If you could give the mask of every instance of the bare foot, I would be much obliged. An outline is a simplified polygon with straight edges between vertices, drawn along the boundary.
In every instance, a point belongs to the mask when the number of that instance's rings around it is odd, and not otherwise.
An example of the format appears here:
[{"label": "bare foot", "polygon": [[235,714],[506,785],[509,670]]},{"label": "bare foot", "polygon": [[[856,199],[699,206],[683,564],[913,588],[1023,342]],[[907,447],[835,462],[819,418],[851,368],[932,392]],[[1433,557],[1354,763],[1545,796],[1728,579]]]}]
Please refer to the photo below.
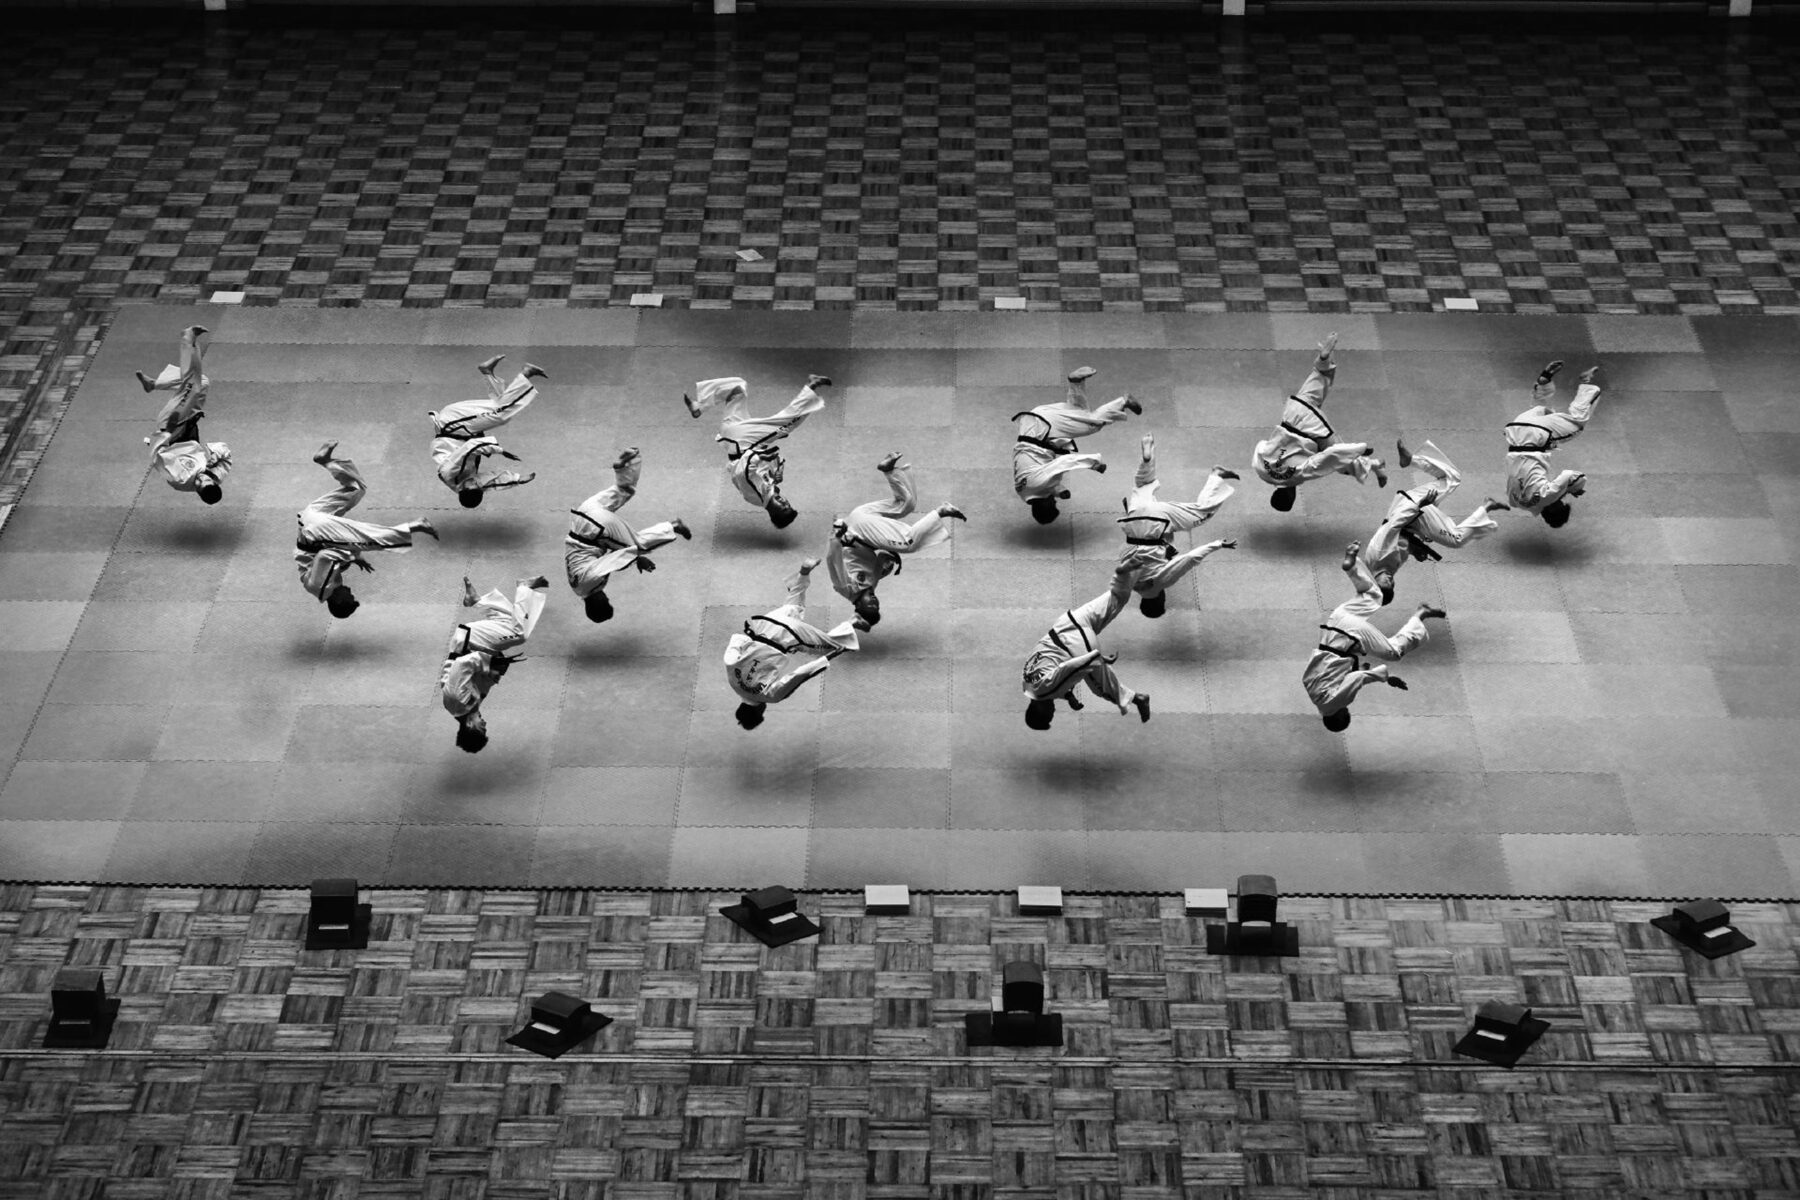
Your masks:
[{"label": "bare foot", "polygon": [[1146,723],[1150,720],[1150,697],[1146,694],[1138,693],[1131,702],[1137,709],[1141,722]]},{"label": "bare foot", "polygon": [[1423,619],[1447,619],[1447,613],[1444,609],[1422,602],[1417,608],[1417,614]]},{"label": "bare foot", "polygon": [[816,557],[809,557],[802,560],[799,570],[801,574],[805,575],[809,574],[820,565],[821,560]]},{"label": "bare foot", "polygon": [[615,470],[622,469],[641,456],[639,448],[632,446],[624,449],[612,465]]},{"label": "bare foot", "polygon": [[828,387],[833,386],[833,381],[827,376],[816,374],[812,374],[808,376],[807,386],[816,389],[822,387]]},{"label": "bare foot", "polygon": [[1347,572],[1353,569],[1358,554],[1361,548],[1360,542],[1352,541],[1346,547],[1341,563],[1341,569]]},{"label": "bare foot", "polygon": [[1577,379],[1583,384],[1592,384],[1600,370],[1600,365],[1595,365],[1581,372]]},{"label": "bare foot", "polygon": [[966,522],[967,518],[963,512],[954,505],[947,503],[939,506],[937,513],[944,518],[962,520]]},{"label": "bare foot", "polygon": [[1081,366],[1070,372],[1066,379],[1071,383],[1081,383],[1097,374],[1097,370],[1089,366]]},{"label": "bare foot", "polygon": [[335,448],[339,443],[335,439],[324,443],[312,458],[314,462],[321,465],[325,465],[334,460]]},{"label": "bare foot", "polygon": [[1396,461],[1401,469],[1410,468],[1413,462],[1413,455],[1406,446],[1402,437],[1396,440],[1397,457]]},{"label": "bare foot", "polygon": [[1565,365],[1563,360],[1551,360],[1541,371],[1537,379],[1538,386],[1551,383]]},{"label": "bare foot", "polygon": [[692,534],[691,529],[687,526],[682,518],[678,517],[671,520],[671,528],[678,536],[685,540],[691,540]]},{"label": "bare foot", "polygon": [[1489,496],[1485,501],[1486,507],[1491,511],[1511,511],[1511,506],[1503,501]]},{"label": "bare foot", "polygon": [[469,576],[463,576],[463,587],[462,606],[467,607],[474,607],[478,601],[477,596]]},{"label": "bare foot", "polygon": [[1212,468],[1212,473],[1224,480],[1238,480],[1242,478],[1238,473],[1220,465],[1215,464]]},{"label": "bare foot", "polygon": [[1317,363],[1321,369],[1330,365],[1330,361],[1340,336],[1338,332],[1332,331],[1318,345]]},{"label": "bare foot", "polygon": [[1154,435],[1145,433],[1140,440],[1141,460],[1148,461],[1154,456],[1155,442]]},{"label": "bare foot", "polygon": [[499,364],[505,358],[505,354],[497,354],[477,364],[477,370],[484,375],[492,375]]},{"label": "bare foot", "polygon": [[154,381],[143,372],[139,371],[134,373],[137,379],[145,392],[148,393],[155,391],[155,386]]},{"label": "bare foot", "polygon": [[876,465],[877,469],[885,474],[897,468],[902,457],[902,452],[891,452],[879,461]]},{"label": "bare foot", "polygon": [[548,379],[547,372],[537,365],[527,363],[522,372],[523,377],[527,379],[538,378]]},{"label": "bare foot", "polygon": [[413,523],[414,530],[432,537],[435,540],[441,540],[440,536],[434,525],[428,519],[420,519]]},{"label": "bare foot", "polygon": [[1123,398],[1126,410],[1136,415],[1141,415],[1143,411],[1142,404],[1131,393],[1126,393]]}]

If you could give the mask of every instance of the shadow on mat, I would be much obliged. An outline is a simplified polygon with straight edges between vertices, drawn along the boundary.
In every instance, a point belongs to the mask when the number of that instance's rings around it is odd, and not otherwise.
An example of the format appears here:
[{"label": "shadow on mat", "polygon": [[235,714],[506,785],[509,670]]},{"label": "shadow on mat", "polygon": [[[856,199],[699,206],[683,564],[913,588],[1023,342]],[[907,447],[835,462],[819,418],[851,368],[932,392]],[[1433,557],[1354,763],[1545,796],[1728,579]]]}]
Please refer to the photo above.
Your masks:
[{"label": "shadow on mat", "polygon": [[328,645],[323,631],[309,636],[307,641],[292,641],[287,645],[286,656],[290,662],[313,664],[328,663],[340,665],[355,662],[365,662],[398,657],[390,645],[371,636],[365,639],[352,634],[334,640]]},{"label": "shadow on mat", "polygon": [[1537,533],[1519,537],[1508,537],[1504,543],[1504,552],[1513,562],[1523,565],[1546,567],[1583,565],[1591,561],[1594,554],[1593,547],[1577,535],[1560,537],[1553,533]]},{"label": "shadow on mat", "polygon": [[1257,532],[1254,543],[1257,554],[1286,558],[1297,558],[1311,560],[1326,559],[1341,560],[1348,539],[1340,532],[1318,526],[1294,524]]},{"label": "shadow on mat", "polygon": [[1067,553],[1072,534],[1066,515],[1049,525],[1038,525],[1032,522],[1027,512],[1021,514],[1024,520],[1008,523],[1001,528],[999,536],[1002,543],[1008,548],[1037,552]]},{"label": "shadow on mat", "polygon": [[196,521],[172,526],[160,531],[155,540],[158,549],[186,553],[233,553],[246,541],[246,526],[241,520],[222,524]]},{"label": "shadow on mat", "polygon": [[729,525],[721,522],[714,535],[715,552],[727,550],[782,550],[798,553],[791,530],[779,530],[768,524],[743,525],[734,523]]},{"label": "shadow on mat", "polygon": [[447,523],[443,532],[446,546],[479,550],[514,550],[523,545],[529,545],[537,532],[528,520],[506,517],[491,517],[468,524],[451,526]]}]

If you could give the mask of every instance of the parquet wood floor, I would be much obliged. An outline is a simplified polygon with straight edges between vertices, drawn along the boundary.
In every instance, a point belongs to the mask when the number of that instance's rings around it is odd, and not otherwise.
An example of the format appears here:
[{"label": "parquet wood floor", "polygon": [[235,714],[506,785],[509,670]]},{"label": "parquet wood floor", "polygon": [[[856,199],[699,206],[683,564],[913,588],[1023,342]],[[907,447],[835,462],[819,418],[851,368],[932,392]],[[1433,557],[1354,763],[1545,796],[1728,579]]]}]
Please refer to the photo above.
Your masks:
[{"label": "parquet wood floor", "polygon": [[[708,1197],[1396,1198],[1401,1197],[1782,1197],[1800,1189],[1800,995],[1795,994],[1797,906],[1743,905],[1733,915],[1759,946],[1708,964],[1644,924],[1658,906],[1627,903],[1283,898],[1283,917],[1300,925],[1301,958],[1226,960],[1205,955],[1201,927],[1173,898],[1072,896],[1062,917],[1020,917],[1012,896],[919,895],[909,917],[865,917],[858,896],[803,896],[820,938],[766,951],[716,914],[724,894],[499,891],[374,892],[374,938],[367,952],[305,952],[299,943],[305,896],[291,891],[0,888],[0,1197]],[[1045,967],[1049,1009],[1065,1015],[1065,1050],[967,1050],[960,1017],[989,1003],[999,963],[1025,959]],[[49,979],[63,962],[100,967],[124,1006],[111,1048],[103,1054],[38,1051]],[[592,1045],[551,1063],[502,1045],[531,997],[551,988],[578,992],[617,1019]],[[1450,1054],[1477,1004],[1492,997],[1526,1002],[1553,1028],[1511,1073]]]},{"label": "parquet wood floor", "polygon": [[[66,387],[105,312],[121,301],[189,302],[239,289],[254,303],[384,306],[614,305],[646,289],[693,307],[970,309],[1007,294],[1060,310],[1426,312],[1459,295],[1503,312],[1693,314],[1799,312],[1800,97],[1784,27],[1752,22],[1534,26],[1252,22],[1237,34],[1209,19],[1058,15],[1025,27],[1012,18],[768,16],[722,24],[609,11],[541,19],[434,13],[430,22],[359,16],[354,25],[168,13],[27,20],[8,28],[19,70],[0,81],[0,422],[9,428],[34,380]],[[26,466],[48,430],[27,431]]]}]

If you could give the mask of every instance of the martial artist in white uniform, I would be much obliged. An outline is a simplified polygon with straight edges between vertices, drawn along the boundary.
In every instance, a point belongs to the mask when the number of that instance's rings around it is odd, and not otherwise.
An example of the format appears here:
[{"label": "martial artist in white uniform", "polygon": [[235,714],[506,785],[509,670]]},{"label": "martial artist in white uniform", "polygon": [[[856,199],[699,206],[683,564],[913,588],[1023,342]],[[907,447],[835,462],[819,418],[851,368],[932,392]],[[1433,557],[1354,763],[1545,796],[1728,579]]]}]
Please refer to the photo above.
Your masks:
[{"label": "martial artist in white uniform", "polygon": [[1066,400],[1013,414],[1018,423],[1013,454],[1014,491],[1028,504],[1035,520],[1042,525],[1052,523],[1060,512],[1055,500],[1071,495],[1063,485],[1063,476],[1078,469],[1104,473],[1106,466],[1099,454],[1081,452],[1075,438],[1092,434],[1109,424],[1124,420],[1127,414],[1142,414],[1142,404],[1128,393],[1091,410],[1087,408],[1086,381],[1097,373],[1094,368],[1084,366],[1070,373]]},{"label": "martial artist in white uniform", "polygon": [[1359,654],[1396,662],[1429,638],[1424,619],[1443,619],[1447,614],[1442,610],[1422,603],[1393,636],[1385,635],[1368,620],[1381,606],[1381,593],[1361,556],[1359,543],[1351,542],[1347,548],[1341,565],[1358,594],[1332,611],[1320,628],[1325,632],[1303,672],[1302,681],[1308,695],[1321,714],[1326,728],[1337,733],[1350,726],[1349,706],[1363,686],[1378,680],[1405,691],[1406,685],[1399,678],[1390,676],[1384,662],[1364,667]]},{"label": "martial artist in white uniform", "polygon": [[815,373],[784,408],[766,417],[751,417],[747,410],[747,382],[740,377],[727,377],[697,382],[695,397],[682,396],[690,415],[696,418],[711,408],[724,403],[720,432],[714,439],[726,445],[732,483],[747,503],[766,510],[775,528],[784,528],[796,519],[797,512],[781,493],[785,464],[777,443],[791,435],[808,416],[821,410],[825,402],[818,389],[832,386],[831,379]]},{"label": "martial artist in white uniform", "polygon": [[944,503],[910,525],[902,519],[915,511],[916,491],[908,466],[897,451],[881,460],[876,468],[886,475],[893,498],[866,503],[852,510],[848,517],[835,517],[825,559],[834,590],[851,603],[857,614],[852,623],[857,630],[866,631],[879,622],[881,614],[875,590],[881,578],[901,571],[900,557],[943,543],[952,535],[947,519],[967,519],[953,504]]},{"label": "martial artist in white uniform", "polygon": [[517,582],[512,598],[495,588],[478,599],[468,578],[464,578],[463,607],[480,606],[486,615],[479,619],[459,624],[451,635],[439,681],[443,706],[458,722],[455,744],[466,752],[477,753],[488,743],[487,726],[480,707],[491,689],[505,674],[514,660],[507,654],[527,642],[542,612],[549,585],[545,576]]},{"label": "martial artist in white uniform", "polygon": [[414,533],[424,533],[437,540],[438,533],[428,520],[420,519],[397,526],[380,526],[348,518],[346,514],[363,499],[368,486],[353,461],[335,457],[336,442],[326,442],[312,459],[329,471],[339,486],[318,498],[299,513],[295,556],[303,588],[326,604],[333,618],[348,618],[361,604],[342,581],[346,568],[353,564],[368,573],[375,568],[362,557],[363,550],[404,550],[411,547]]},{"label": "martial artist in white uniform", "polygon": [[1180,553],[1174,547],[1174,534],[1191,530],[1208,521],[1235,491],[1227,481],[1239,479],[1238,474],[1215,464],[1194,503],[1164,501],[1155,497],[1160,484],[1156,465],[1154,435],[1145,434],[1141,440],[1141,455],[1133,492],[1123,500],[1126,516],[1119,518],[1127,543],[1119,563],[1136,571],[1134,589],[1140,597],[1140,611],[1150,619],[1162,616],[1166,608],[1166,590],[1214,552],[1236,548],[1236,539],[1219,539]]},{"label": "martial artist in white uniform", "polygon": [[690,539],[692,533],[680,517],[636,530],[617,513],[636,493],[642,470],[642,458],[638,447],[628,447],[613,465],[615,483],[585,500],[571,512],[573,518],[565,543],[565,562],[568,581],[591,621],[598,623],[611,619],[614,611],[605,591],[609,576],[631,564],[641,573],[656,569],[648,553],[679,538]]},{"label": "martial artist in white uniform", "polygon": [[[732,634],[723,658],[727,683],[742,702],[735,711],[736,720],[745,730],[754,730],[763,722],[765,706],[783,700],[809,679],[824,672],[837,654],[860,649],[857,634],[851,622],[843,622],[826,633],[804,621],[804,602],[810,574],[819,564],[818,558],[805,559],[787,582],[787,603],[746,622],[742,633]],[[789,669],[789,658],[813,655],[797,665]]]},{"label": "martial artist in white uniform", "polygon": [[1334,442],[1335,433],[1324,413],[1325,400],[1337,368],[1331,357],[1339,335],[1332,333],[1320,344],[1313,368],[1303,386],[1288,399],[1279,423],[1270,437],[1258,443],[1253,452],[1252,466],[1258,476],[1275,487],[1269,503],[1279,511],[1291,511],[1300,484],[1335,473],[1349,475],[1362,483],[1373,473],[1381,487],[1386,487],[1385,462],[1374,456],[1368,443]]},{"label": "martial artist in white uniform", "polygon": [[158,414],[155,434],[143,440],[151,447],[152,465],[162,470],[169,485],[175,490],[193,492],[208,505],[218,503],[222,497],[221,481],[231,468],[229,445],[222,442],[208,443],[200,440],[199,427],[210,381],[203,373],[203,354],[198,338],[209,331],[197,325],[188,327],[182,334],[179,365],[168,364],[154,381],[139,371],[135,375],[147,393],[165,389],[174,393]]},{"label": "martial artist in white uniform", "polygon": [[1454,522],[1438,507],[1461,484],[1461,473],[1430,440],[1419,452],[1410,451],[1401,439],[1397,444],[1398,463],[1402,468],[1415,467],[1421,478],[1415,486],[1396,492],[1382,523],[1377,528],[1363,552],[1366,564],[1380,590],[1384,606],[1393,600],[1396,573],[1409,556],[1421,562],[1441,558],[1427,543],[1456,548],[1488,535],[1498,527],[1488,513],[1511,510],[1507,503],[1489,496],[1460,522]]},{"label": "martial artist in white uniform", "polygon": [[[147,394],[162,390],[171,391],[175,394],[165,405],[158,417],[158,429],[169,430],[181,420],[201,415],[210,381],[203,373],[201,349],[198,342],[199,337],[209,331],[204,326],[194,325],[184,330],[180,342],[180,364],[167,364],[154,380],[140,371],[134,374]],[[174,417],[178,410],[186,410],[181,418]]]},{"label": "martial artist in white uniform", "polygon": [[502,386],[495,370],[505,355],[496,355],[476,367],[488,385],[491,397],[458,402],[429,413],[435,435],[431,448],[440,480],[458,495],[460,503],[469,509],[479,505],[486,491],[523,485],[537,476],[493,467],[486,460],[495,455],[514,461],[519,460],[485,432],[510,422],[538,396],[533,380],[548,377],[540,367],[529,363],[509,385]]},{"label": "martial artist in white uniform", "polygon": [[1075,710],[1083,706],[1073,693],[1084,682],[1092,693],[1116,705],[1122,715],[1130,705],[1136,708],[1142,722],[1150,719],[1150,695],[1125,687],[1111,669],[1117,655],[1100,650],[1097,637],[1122,610],[1132,593],[1134,570],[1123,564],[1115,567],[1109,591],[1077,608],[1067,611],[1052,626],[1027,659],[1023,669],[1023,692],[1028,701],[1025,714],[1026,725],[1035,730],[1048,730],[1055,714],[1054,700],[1062,698]]},{"label": "martial artist in white uniform", "polygon": [[1560,360],[1547,364],[1534,385],[1534,406],[1522,413],[1506,426],[1509,501],[1515,506],[1539,516],[1554,529],[1565,525],[1571,514],[1568,498],[1585,494],[1586,474],[1565,470],[1552,478],[1548,456],[1563,443],[1579,434],[1590,419],[1602,389],[1594,381],[1600,369],[1597,365],[1581,372],[1575,398],[1566,412],[1556,412],[1547,405],[1555,395],[1554,378],[1564,365]]}]

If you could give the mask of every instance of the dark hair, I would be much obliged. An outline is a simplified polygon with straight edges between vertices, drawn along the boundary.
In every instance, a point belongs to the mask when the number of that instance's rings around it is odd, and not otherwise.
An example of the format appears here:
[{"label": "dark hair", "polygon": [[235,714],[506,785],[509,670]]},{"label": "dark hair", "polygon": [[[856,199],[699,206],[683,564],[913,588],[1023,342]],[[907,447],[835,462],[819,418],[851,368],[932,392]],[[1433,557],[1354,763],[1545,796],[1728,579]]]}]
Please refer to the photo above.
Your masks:
[{"label": "dark hair", "polygon": [[348,587],[340,584],[326,599],[327,608],[332,616],[339,619],[348,618],[360,607],[360,603]]},{"label": "dark hair", "polygon": [[1040,731],[1049,730],[1056,710],[1053,701],[1048,699],[1034,699],[1029,702],[1025,711],[1025,722],[1029,728]]},{"label": "dark hair", "polygon": [[489,736],[485,729],[478,729],[465,724],[459,724],[455,739],[455,746],[469,753],[478,753],[488,744]]},{"label": "dark hair", "polygon": [[1346,707],[1323,716],[1323,722],[1326,729],[1332,732],[1341,732],[1349,727],[1351,720],[1350,708]]},{"label": "dark hair", "polygon": [[222,487],[215,480],[197,488],[197,494],[204,503],[211,505],[219,503],[222,498]]},{"label": "dark hair", "polygon": [[513,660],[502,653],[494,653],[490,655],[489,664],[490,668],[497,676],[504,677],[509,670]]},{"label": "dark hair", "polygon": [[1559,500],[1543,507],[1540,514],[1545,523],[1553,528],[1561,528],[1568,522],[1572,511],[1570,506],[1565,501]]},{"label": "dark hair", "polygon": [[1037,523],[1044,525],[1052,523],[1060,513],[1054,498],[1046,497],[1028,500],[1028,504]]},{"label": "dark hair", "polygon": [[856,597],[853,602],[853,607],[858,616],[862,618],[871,627],[879,623],[881,617],[880,604],[872,589],[863,592]]},{"label": "dark hair", "polygon": [[457,497],[464,508],[476,508],[482,503],[483,492],[480,488],[460,489]]},{"label": "dark hair", "polygon": [[1166,592],[1160,592],[1153,596],[1144,596],[1140,598],[1139,608],[1143,616],[1153,619],[1162,617],[1166,610]]},{"label": "dark hair", "polygon": [[614,615],[614,610],[604,590],[596,590],[584,599],[585,612],[589,620],[595,623],[601,623],[611,619]]},{"label": "dark hair", "polygon": [[1394,574],[1390,571],[1383,571],[1375,574],[1374,579],[1381,592],[1382,602],[1384,606],[1392,602],[1395,593],[1394,584]]},{"label": "dark hair", "polygon": [[756,703],[744,702],[739,705],[735,713],[736,720],[740,726],[747,730],[753,730],[763,723],[766,705]]},{"label": "dark hair", "polygon": [[769,501],[766,507],[772,523],[775,528],[782,529],[793,523],[797,519],[798,513],[786,499],[780,496],[773,496]]},{"label": "dark hair", "polygon": [[1278,511],[1285,512],[1291,511],[1294,506],[1297,493],[1297,488],[1290,486],[1277,487],[1271,494],[1270,499],[1271,507]]}]

